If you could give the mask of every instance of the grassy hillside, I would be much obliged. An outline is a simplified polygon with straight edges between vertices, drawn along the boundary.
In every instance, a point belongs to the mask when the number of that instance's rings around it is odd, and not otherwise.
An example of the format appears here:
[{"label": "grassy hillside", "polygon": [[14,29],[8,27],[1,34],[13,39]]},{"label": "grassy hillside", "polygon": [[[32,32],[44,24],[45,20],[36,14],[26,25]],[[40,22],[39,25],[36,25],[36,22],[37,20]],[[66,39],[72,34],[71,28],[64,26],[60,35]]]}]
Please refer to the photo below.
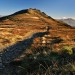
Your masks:
[{"label": "grassy hillside", "polygon": [[75,73],[75,58],[74,60],[75,54],[75,28],[74,28],[70,26],[65,23],[58,21],[47,15],[39,10],[29,8],[31,9],[22,10],[15,13],[11,15],[3,17],[0,18],[0,52],[3,52],[2,58],[3,64],[6,67],[4,68],[8,75],[14,75],[14,73],[20,75],[65,75],[74,75]]}]

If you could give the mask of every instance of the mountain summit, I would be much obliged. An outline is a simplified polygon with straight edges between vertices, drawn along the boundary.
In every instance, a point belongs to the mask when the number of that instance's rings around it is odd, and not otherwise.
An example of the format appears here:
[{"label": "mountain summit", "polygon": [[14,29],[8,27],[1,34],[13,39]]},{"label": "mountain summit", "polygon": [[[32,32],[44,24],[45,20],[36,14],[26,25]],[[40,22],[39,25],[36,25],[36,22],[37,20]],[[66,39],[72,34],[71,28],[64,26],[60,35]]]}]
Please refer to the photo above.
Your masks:
[{"label": "mountain summit", "polygon": [[22,10],[17,12],[11,15],[23,14],[27,13],[28,14],[37,15],[38,14],[42,15],[46,17],[48,17],[45,13],[40,11],[41,10],[35,9],[30,8],[28,9]]},{"label": "mountain summit", "polygon": [[[8,16],[3,17],[3,19],[9,18],[12,17],[13,19],[14,16],[18,16],[24,18],[28,17],[32,18],[30,17],[37,17],[41,16],[48,17],[48,15],[47,15],[43,12],[39,11],[41,10],[35,9],[30,8],[30,9],[21,10],[17,12],[15,12],[15,13]],[[19,15],[20,15],[21,16],[19,16]]]}]

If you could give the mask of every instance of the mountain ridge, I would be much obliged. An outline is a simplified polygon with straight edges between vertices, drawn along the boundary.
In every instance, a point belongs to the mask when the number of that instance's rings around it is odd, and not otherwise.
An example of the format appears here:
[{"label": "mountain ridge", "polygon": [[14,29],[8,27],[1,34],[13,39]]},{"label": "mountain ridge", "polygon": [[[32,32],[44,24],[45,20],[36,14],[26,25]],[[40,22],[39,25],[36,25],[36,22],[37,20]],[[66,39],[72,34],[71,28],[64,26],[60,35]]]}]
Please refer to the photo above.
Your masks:
[{"label": "mountain ridge", "polygon": [[72,26],[75,27],[75,19],[73,18],[67,18],[65,19],[57,19],[60,21],[67,23],[67,24]]}]

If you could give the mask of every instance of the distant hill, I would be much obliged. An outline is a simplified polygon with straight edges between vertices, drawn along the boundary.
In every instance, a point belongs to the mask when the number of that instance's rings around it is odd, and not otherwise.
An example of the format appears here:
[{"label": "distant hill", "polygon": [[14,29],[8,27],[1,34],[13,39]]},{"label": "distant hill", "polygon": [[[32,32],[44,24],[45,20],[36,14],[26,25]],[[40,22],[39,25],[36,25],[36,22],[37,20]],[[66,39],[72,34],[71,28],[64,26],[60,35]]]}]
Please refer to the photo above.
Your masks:
[{"label": "distant hill", "polygon": [[0,15],[1,18],[3,16],[1,15]]},{"label": "distant hill", "polygon": [[62,21],[74,27],[75,27],[75,19],[69,18],[65,19],[60,19],[60,21]]}]

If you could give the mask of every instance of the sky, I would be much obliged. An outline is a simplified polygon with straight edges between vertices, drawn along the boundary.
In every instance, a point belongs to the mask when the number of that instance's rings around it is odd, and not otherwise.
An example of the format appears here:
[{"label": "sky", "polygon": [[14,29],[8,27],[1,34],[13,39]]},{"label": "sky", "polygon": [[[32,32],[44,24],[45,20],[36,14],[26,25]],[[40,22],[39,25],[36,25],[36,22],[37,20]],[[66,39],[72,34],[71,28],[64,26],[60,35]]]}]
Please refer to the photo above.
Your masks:
[{"label": "sky", "polygon": [[0,15],[9,15],[13,13],[24,9],[33,8],[39,9],[44,12],[48,15],[54,18],[64,18],[68,17],[71,18],[69,17],[75,18],[75,0],[0,0]]}]

